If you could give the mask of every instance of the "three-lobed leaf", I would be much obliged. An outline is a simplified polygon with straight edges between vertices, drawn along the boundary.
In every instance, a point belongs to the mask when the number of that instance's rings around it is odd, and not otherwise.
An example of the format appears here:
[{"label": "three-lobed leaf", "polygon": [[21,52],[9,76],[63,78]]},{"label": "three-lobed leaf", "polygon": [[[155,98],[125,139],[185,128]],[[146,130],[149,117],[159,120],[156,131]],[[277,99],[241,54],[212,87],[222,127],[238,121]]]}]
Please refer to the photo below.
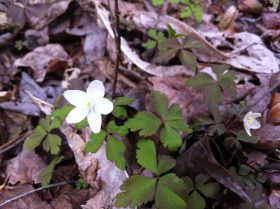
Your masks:
[{"label": "three-lobed leaf", "polygon": [[167,96],[158,91],[155,91],[152,95],[153,105],[154,103],[154,109],[157,114],[164,119],[167,117],[168,113],[168,100]]},{"label": "three-lobed leaf", "polygon": [[43,148],[48,152],[50,151],[51,154],[55,154],[54,155],[59,153],[60,149],[61,142],[61,138],[57,135],[53,134],[48,134],[45,139],[43,143]]},{"label": "three-lobed leaf", "polygon": [[176,163],[175,159],[170,156],[164,155],[162,155],[159,159],[157,170],[157,174],[160,175],[170,170],[174,167]]}]

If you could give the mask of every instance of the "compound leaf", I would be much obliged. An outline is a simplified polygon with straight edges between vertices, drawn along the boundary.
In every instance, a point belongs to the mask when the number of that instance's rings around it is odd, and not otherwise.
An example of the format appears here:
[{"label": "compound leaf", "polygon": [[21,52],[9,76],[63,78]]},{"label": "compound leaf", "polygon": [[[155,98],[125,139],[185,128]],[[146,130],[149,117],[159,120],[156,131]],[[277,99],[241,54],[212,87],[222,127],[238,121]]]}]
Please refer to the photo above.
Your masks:
[{"label": "compound leaf", "polygon": [[156,148],[154,142],[150,140],[140,140],[139,142],[138,140],[137,146],[138,148],[136,152],[136,158],[138,163],[145,168],[153,172],[153,173],[157,173],[157,163]]},{"label": "compound leaf", "polygon": [[191,86],[193,88],[198,90],[202,89],[207,86],[212,85],[214,81],[212,77],[209,74],[205,73],[199,73],[198,75],[192,78],[187,81],[187,85]]},{"label": "compound leaf", "polygon": [[153,200],[154,194],[155,194],[156,184],[156,179],[146,176],[140,176],[136,175],[138,176],[132,176],[123,182],[122,187],[121,185],[121,190],[126,190],[123,192],[119,193],[116,197],[116,199],[114,205],[119,208],[120,207],[128,207],[128,206],[132,207],[136,207],[148,202],[149,201]]},{"label": "compound leaf", "polygon": [[159,128],[161,123],[160,119],[153,114],[154,113],[146,112],[139,112],[134,116],[135,117],[130,119],[124,124],[132,131],[136,131],[140,130],[139,135],[142,136],[150,136],[154,134]]},{"label": "compound leaf", "polygon": [[188,125],[183,119],[179,119],[181,120],[177,120],[167,121],[165,124],[170,127],[171,127],[176,130],[184,131],[186,133],[190,133],[188,134],[192,133],[192,130]]},{"label": "compound leaf", "polygon": [[121,106],[128,105],[132,103],[134,99],[130,97],[118,97],[115,102],[114,105],[115,106]]}]

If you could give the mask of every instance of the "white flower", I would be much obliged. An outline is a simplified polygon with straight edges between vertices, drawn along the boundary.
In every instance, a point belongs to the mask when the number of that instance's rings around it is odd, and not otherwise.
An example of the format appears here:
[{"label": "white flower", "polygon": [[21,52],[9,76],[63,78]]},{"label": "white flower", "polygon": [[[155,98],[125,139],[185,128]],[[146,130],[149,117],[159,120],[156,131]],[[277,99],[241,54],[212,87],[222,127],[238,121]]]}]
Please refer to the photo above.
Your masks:
[{"label": "white flower", "polygon": [[113,111],[113,104],[109,99],[104,98],[105,92],[105,88],[102,82],[98,80],[93,80],[89,85],[86,92],[78,90],[69,90],[65,91],[63,95],[69,103],[76,107],[70,112],[66,118],[66,123],[77,123],[81,121],[86,117],[87,117],[88,122],[91,129],[94,133],[99,133],[101,129],[101,121],[102,123],[101,113],[106,115]]},{"label": "white flower", "polygon": [[244,126],[246,131],[248,135],[252,136],[250,130],[251,129],[257,129],[261,127],[261,126],[258,120],[255,119],[262,116],[261,115],[260,113],[254,113],[251,111],[249,112],[244,116],[243,121]]}]

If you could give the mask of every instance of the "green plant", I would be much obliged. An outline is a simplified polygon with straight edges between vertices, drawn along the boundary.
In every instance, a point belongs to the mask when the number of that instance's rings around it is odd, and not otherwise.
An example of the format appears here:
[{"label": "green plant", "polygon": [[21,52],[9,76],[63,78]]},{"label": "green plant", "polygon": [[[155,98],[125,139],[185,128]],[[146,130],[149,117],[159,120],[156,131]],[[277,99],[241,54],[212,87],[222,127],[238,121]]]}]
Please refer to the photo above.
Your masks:
[{"label": "green plant", "polygon": [[149,38],[147,41],[148,42],[143,43],[142,46],[147,49],[150,49],[157,48],[157,47],[159,44],[161,42],[166,39],[166,38],[163,32],[159,31],[157,31],[154,29],[149,29],[147,34]]},{"label": "green plant", "polygon": [[79,178],[76,182],[75,187],[76,185],[76,189],[80,190],[81,189],[88,187],[88,185],[84,179],[83,178]]},{"label": "green plant", "polygon": [[188,193],[188,209],[202,209],[206,208],[206,203],[205,198],[213,198],[215,194],[219,191],[219,184],[215,182],[209,182],[210,178],[206,175],[202,174],[200,174],[193,180],[188,177],[184,177],[184,181],[186,185],[188,190],[187,195]]},{"label": "green plant", "polygon": [[164,174],[175,166],[175,160],[169,156],[159,156],[159,160],[157,160],[156,148],[154,142],[150,140],[140,140],[137,144],[138,150],[137,148],[136,156],[137,160],[140,165],[154,173],[156,177],[141,176],[139,175],[132,176],[123,182],[120,190],[124,190],[116,196],[115,207],[128,207],[126,206],[134,207],[139,206],[148,202],[154,200],[157,208],[164,209],[172,208],[181,209],[185,209],[187,205],[186,200],[186,195],[187,189],[183,181],[179,178],[173,173]]},{"label": "green plant", "polygon": [[[200,0],[169,0],[170,3],[176,4],[180,4],[184,5],[184,10],[180,12],[181,19],[182,18],[188,18],[193,16],[195,21],[198,23],[200,23],[202,19],[203,13],[203,11],[200,4]],[[152,0],[152,4],[155,6],[160,6],[164,4],[164,0]],[[272,1],[274,0],[270,0]]]},{"label": "green plant", "polygon": [[14,47],[19,51],[21,51],[24,47],[28,47],[28,42],[27,41],[17,40],[15,43]]}]

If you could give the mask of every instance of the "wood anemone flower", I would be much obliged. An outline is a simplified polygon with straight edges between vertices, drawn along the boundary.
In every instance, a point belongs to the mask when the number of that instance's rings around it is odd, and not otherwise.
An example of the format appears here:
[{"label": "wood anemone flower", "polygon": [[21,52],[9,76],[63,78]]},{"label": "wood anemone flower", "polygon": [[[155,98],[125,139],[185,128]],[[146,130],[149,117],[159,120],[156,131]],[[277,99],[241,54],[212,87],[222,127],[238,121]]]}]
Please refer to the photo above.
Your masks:
[{"label": "wood anemone flower", "polygon": [[260,113],[254,113],[251,111],[249,112],[244,116],[243,121],[244,126],[246,131],[249,136],[253,136],[251,134],[250,129],[257,129],[261,127],[261,126],[258,120],[255,119],[262,116],[261,115]]},{"label": "wood anemone flower", "polygon": [[66,123],[77,123],[81,121],[87,117],[88,122],[91,129],[94,133],[99,133],[101,129],[101,125],[102,121],[101,114],[108,115],[113,109],[113,104],[109,99],[104,98],[105,92],[105,88],[102,82],[98,80],[93,80],[89,85],[86,92],[78,90],[69,90],[65,91],[63,95],[67,101],[76,107],[70,112],[66,118]]}]

